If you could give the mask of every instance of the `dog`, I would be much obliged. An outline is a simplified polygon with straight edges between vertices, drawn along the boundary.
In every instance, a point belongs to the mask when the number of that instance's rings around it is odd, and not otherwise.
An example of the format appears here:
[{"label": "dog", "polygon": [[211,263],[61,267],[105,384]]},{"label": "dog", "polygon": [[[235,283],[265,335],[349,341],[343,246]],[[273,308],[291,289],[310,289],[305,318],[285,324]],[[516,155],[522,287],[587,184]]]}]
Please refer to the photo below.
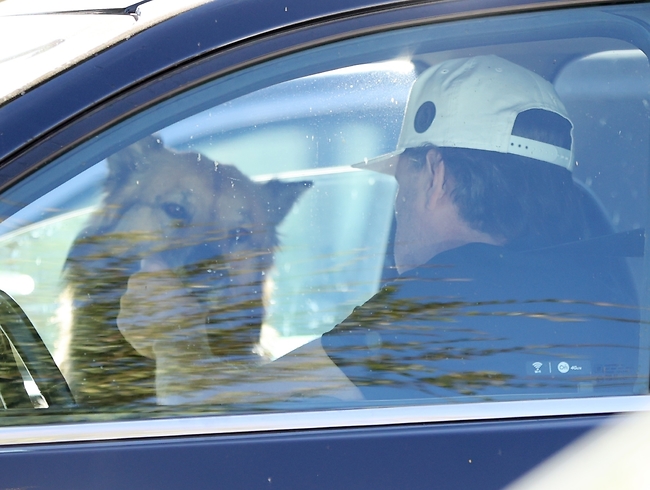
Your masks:
[{"label": "dog", "polygon": [[[200,307],[213,356],[228,362],[246,362],[253,359],[264,312],[263,300],[265,276],[273,264],[273,254],[279,243],[277,228],[301,195],[312,183],[271,180],[263,184],[252,181],[234,166],[211,161],[199,153],[173,151],[153,136],[149,136],[110,156],[107,161],[109,170],[101,204],[71,246],[64,272],[73,313],[68,351],[64,372],[78,403],[106,407],[155,402],[155,360],[147,343],[155,336],[156,322],[145,318],[138,329],[118,325],[122,299],[130,286],[129,279],[142,276],[144,270],[160,270],[184,286]],[[159,312],[169,305],[152,305]]]}]

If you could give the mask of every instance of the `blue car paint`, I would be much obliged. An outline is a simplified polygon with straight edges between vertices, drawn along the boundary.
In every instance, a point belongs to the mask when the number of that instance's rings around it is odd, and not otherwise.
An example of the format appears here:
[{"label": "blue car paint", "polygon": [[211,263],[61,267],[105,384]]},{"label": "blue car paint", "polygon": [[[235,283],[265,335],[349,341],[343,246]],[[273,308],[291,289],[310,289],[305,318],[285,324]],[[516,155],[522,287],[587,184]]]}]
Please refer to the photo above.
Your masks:
[{"label": "blue car paint", "polygon": [[52,490],[154,489],[161,490],[204,488],[233,489],[280,488],[286,490],[322,489],[477,489],[488,490],[501,488],[574,439],[601,422],[604,417],[586,417],[573,419],[482,422],[454,424],[434,424],[398,427],[298,431],[250,435],[174,438],[159,440],[33,446],[0,451],[3,488],[46,488]]}]

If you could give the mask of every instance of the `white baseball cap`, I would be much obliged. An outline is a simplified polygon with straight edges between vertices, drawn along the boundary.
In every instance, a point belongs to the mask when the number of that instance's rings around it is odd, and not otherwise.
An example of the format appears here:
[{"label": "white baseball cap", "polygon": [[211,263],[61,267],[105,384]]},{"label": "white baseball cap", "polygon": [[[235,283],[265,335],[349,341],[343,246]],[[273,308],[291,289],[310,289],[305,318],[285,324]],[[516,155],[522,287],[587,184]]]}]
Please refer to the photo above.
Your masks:
[{"label": "white baseball cap", "polygon": [[573,144],[571,134],[567,135],[570,149],[512,134],[519,114],[535,109],[557,114],[566,120],[567,133],[572,133],[572,126],[566,110],[555,91],[551,83],[531,71],[494,55],[489,55],[445,61],[426,70],[417,78],[411,90],[396,151],[353,165],[358,168],[372,170],[393,175],[400,155],[408,148],[415,148],[430,144],[440,147],[471,149],[518,155],[560,166],[572,171],[574,167]]}]

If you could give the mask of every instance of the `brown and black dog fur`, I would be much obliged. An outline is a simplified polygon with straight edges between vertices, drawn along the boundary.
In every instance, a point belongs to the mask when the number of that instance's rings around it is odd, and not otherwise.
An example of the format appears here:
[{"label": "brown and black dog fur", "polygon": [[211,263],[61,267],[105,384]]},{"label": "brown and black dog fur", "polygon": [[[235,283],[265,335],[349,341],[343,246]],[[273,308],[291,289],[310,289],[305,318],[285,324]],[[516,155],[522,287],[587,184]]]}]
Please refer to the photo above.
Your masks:
[{"label": "brown and black dog fur", "polygon": [[121,334],[116,322],[120,309],[120,299],[126,290],[129,277],[138,271],[143,260],[157,260],[176,274],[206,308],[211,349],[215,356],[242,361],[252,354],[264,313],[262,298],[265,273],[272,267],[274,250],[278,245],[277,227],[303,192],[311,186],[310,182],[284,182],[273,180],[263,184],[252,181],[232,165],[218,164],[196,153],[171,151],[152,135],[108,157],[109,174],[105,183],[103,202],[71,246],[66,265],[65,277],[72,302],[72,320],[67,360],[63,369],[78,403],[107,407],[126,406],[139,403],[155,403],[155,361],[138,353]]}]

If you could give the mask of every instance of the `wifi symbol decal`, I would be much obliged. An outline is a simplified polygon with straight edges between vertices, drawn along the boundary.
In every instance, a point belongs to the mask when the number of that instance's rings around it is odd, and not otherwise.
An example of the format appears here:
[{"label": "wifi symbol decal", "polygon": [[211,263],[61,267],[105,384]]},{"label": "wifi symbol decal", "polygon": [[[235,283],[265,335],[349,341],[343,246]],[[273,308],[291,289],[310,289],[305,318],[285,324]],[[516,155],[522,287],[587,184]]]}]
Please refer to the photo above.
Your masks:
[{"label": "wifi symbol decal", "polygon": [[543,363],[541,362],[535,362],[531,364],[534,367],[535,371],[535,373],[541,373],[540,368],[542,367]]}]

